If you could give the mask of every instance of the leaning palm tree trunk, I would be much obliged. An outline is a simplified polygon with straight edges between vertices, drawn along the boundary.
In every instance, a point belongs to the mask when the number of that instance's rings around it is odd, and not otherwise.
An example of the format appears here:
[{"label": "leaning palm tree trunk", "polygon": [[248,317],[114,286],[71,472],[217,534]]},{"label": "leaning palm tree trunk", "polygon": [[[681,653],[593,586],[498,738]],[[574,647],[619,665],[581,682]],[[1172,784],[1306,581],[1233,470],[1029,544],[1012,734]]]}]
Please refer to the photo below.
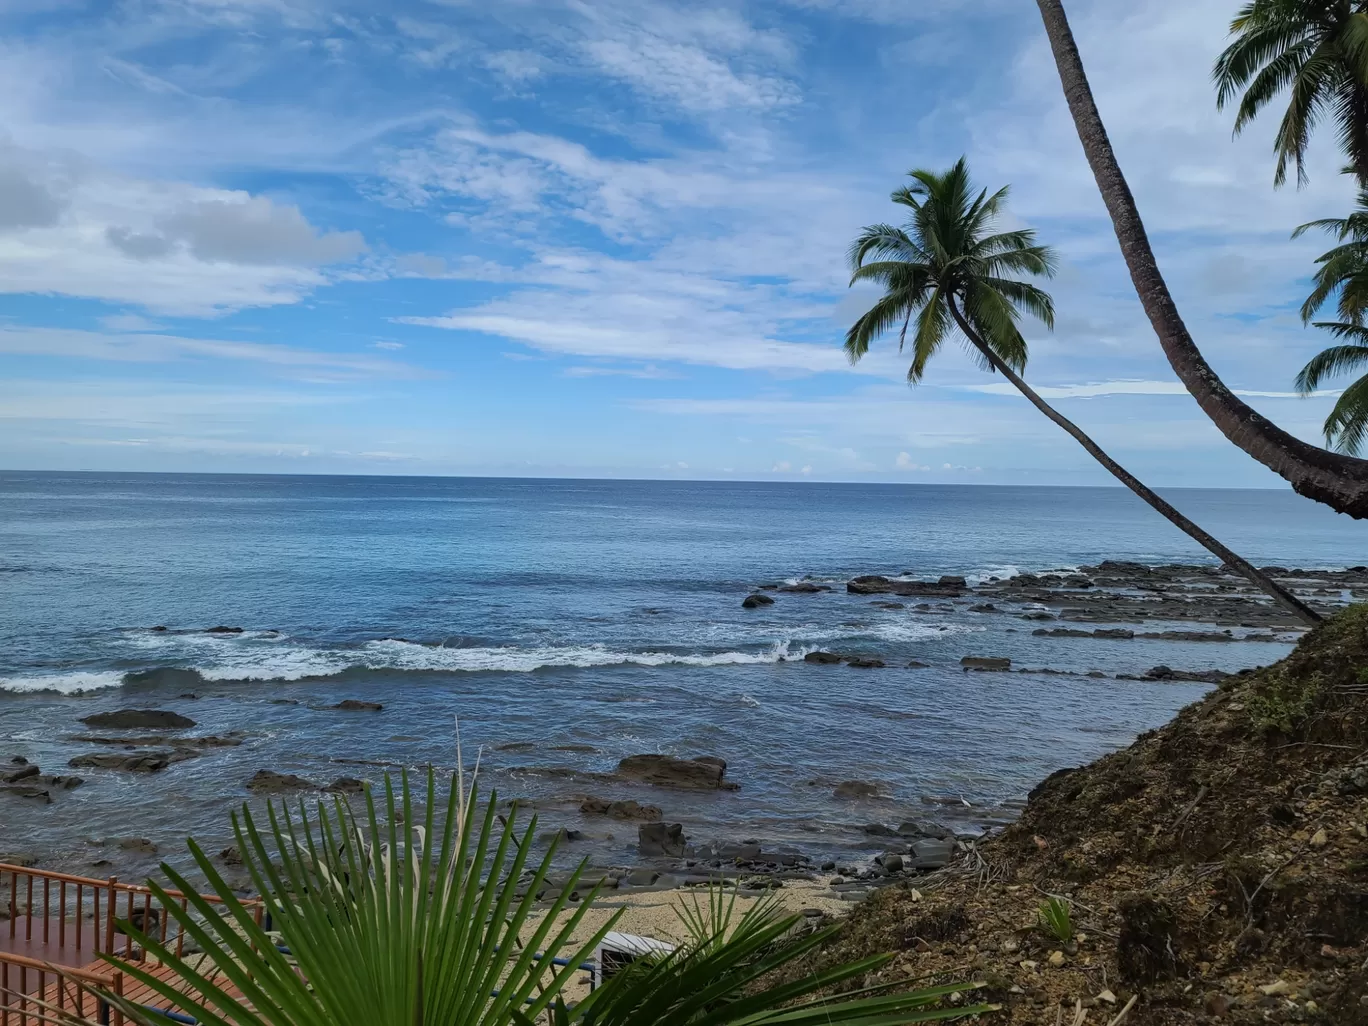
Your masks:
[{"label": "leaning palm tree trunk", "polygon": [[1296,492],[1355,518],[1368,518],[1368,461],[1320,449],[1282,430],[1235,396],[1207,363],[1186,328],[1159,269],[1136,203],[1123,175],[1096,106],[1061,0],[1037,0],[1073,120],[1111,219],[1138,296],[1173,370],[1207,415],[1233,444],[1289,482]]},{"label": "leaning palm tree trunk", "polygon": [[1194,523],[1113,459],[1075,424],[1056,410],[1040,396],[980,337],[960,311],[957,304],[951,299],[950,311],[958,327],[990,365],[1005,376],[1034,406],[1081,444],[1085,450],[1122,483],[1170,522],[1241,574],[1306,623],[1313,625],[1321,623],[1322,617],[1294,595]]}]

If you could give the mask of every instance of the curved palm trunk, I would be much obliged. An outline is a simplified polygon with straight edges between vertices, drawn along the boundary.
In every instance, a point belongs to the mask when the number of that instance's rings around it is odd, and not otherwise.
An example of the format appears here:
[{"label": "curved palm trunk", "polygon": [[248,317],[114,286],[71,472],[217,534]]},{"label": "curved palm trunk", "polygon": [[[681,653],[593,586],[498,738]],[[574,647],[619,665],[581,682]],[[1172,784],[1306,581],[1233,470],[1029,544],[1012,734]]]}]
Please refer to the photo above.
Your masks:
[{"label": "curved palm trunk", "polygon": [[1271,596],[1279,603],[1308,624],[1315,625],[1322,621],[1322,617],[1290,592],[1194,523],[1114,460],[1083,431],[1044,400],[1014,371],[1001,360],[967,322],[952,299],[950,311],[959,328],[989,363],[1006,377],[1037,409],[1077,440],[1090,455],[1133,492],[1170,522]]},{"label": "curved palm trunk", "polygon": [[1290,483],[1296,492],[1356,518],[1368,518],[1368,461],[1331,452],[1300,440],[1269,421],[1235,396],[1206,362],[1182,320],[1160,272],[1132,194],[1121,171],[1100,116],[1060,0],[1037,0],[1073,120],[1111,219],[1139,299],[1176,374],[1204,412],[1230,441]]}]

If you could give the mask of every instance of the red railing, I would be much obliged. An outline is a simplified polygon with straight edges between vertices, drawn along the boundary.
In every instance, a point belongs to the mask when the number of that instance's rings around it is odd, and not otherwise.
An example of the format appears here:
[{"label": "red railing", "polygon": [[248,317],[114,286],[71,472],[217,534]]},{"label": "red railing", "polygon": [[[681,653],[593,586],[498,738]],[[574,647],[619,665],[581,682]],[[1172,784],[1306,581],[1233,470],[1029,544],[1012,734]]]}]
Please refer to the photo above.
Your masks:
[{"label": "red railing", "polygon": [[114,970],[103,973],[66,966],[60,966],[8,952],[0,951],[0,1026],[73,1026],[84,1023],[94,1026],[124,1026],[122,1010],[100,999],[95,993],[96,989],[122,997],[124,973]]}]

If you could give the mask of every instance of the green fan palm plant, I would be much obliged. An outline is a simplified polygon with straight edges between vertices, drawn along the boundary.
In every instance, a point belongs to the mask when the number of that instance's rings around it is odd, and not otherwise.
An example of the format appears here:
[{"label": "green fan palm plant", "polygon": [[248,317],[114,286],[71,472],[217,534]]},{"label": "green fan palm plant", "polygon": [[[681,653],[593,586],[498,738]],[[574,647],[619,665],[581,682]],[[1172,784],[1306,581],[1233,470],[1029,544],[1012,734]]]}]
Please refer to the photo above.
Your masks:
[{"label": "green fan palm plant", "polygon": [[1253,0],[1242,7],[1230,25],[1234,38],[1218,59],[1212,72],[1217,86],[1217,104],[1223,108],[1239,96],[1235,124],[1237,135],[1284,91],[1290,97],[1275,138],[1275,185],[1284,184],[1289,164],[1295,164],[1299,185],[1306,180],[1304,161],[1310,135],[1322,116],[1333,118],[1341,145],[1361,182],[1368,186],[1368,5],[1361,0]]},{"label": "green fan palm plant", "polygon": [[947,172],[911,171],[912,184],[893,192],[891,199],[908,211],[904,225],[877,224],[865,228],[850,247],[851,281],[879,284],[884,293],[848,331],[844,346],[852,362],[862,359],[875,339],[896,328],[901,348],[911,346],[910,383],[921,382],[929,361],[948,339],[958,335],[983,368],[1000,373],[1035,407],[1074,438],[1117,479],[1168,520],[1307,623],[1322,619],[1308,606],[1182,514],[1103,451],[1086,433],[1047,403],[1021,376],[1027,360],[1027,344],[1018,326],[1023,311],[1052,327],[1054,307],[1049,294],[1018,276],[1048,277],[1054,273],[1055,257],[1048,248],[1037,244],[1033,230],[995,231],[1009,191],[975,191],[963,157]]},{"label": "green fan palm plant", "polygon": [[149,1026],[170,1026],[188,1017],[205,1026],[509,1026],[553,1021],[617,1026],[714,1026],[770,1023],[797,1026],[887,1026],[987,1012],[991,1006],[937,1007],[941,996],[982,986],[970,984],[891,996],[860,995],[802,1003],[814,991],[859,977],[888,961],[878,957],[805,978],[801,984],[765,987],[760,978],[826,940],[826,932],[784,945],[795,919],[779,919],[768,905],[732,924],[731,910],[698,912],[692,928],[699,939],[664,959],[635,963],[577,1005],[566,1004],[561,993],[618,918],[591,932],[583,927],[596,892],[569,906],[581,872],[577,870],[553,902],[537,904],[556,846],[537,862],[531,858],[536,822],[517,832],[513,815],[500,816],[493,796],[481,810],[456,781],[444,796],[432,773],[415,796],[406,775],[397,788],[386,778],[382,803],[368,790],[360,816],[341,797],[308,806],[270,805],[264,829],[245,805],[233,821],[238,848],[269,915],[269,928],[259,923],[253,909],[235,897],[213,863],[193,840],[188,843],[196,866],[222,901],[221,907],[197,895],[185,876],[168,865],[161,867],[173,887],[189,896],[185,908],[155,881],[148,886],[189,943],[183,955],[127,921],[119,926],[148,954],[144,962],[101,956],[127,975],[147,985],[173,1015],[102,992],[130,1021]]}]

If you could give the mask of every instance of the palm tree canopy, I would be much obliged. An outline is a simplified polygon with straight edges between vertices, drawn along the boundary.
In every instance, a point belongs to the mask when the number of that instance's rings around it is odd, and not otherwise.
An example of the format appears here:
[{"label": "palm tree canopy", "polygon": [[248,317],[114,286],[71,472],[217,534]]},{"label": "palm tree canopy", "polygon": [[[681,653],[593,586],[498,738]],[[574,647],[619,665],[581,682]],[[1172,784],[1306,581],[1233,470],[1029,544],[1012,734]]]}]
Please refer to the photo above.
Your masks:
[{"label": "palm tree canopy", "polygon": [[[957,332],[954,314],[958,311],[1005,365],[1021,371],[1027,360],[1027,345],[1017,325],[1023,310],[1052,328],[1054,314],[1051,296],[1015,275],[1052,276],[1056,259],[1050,248],[1035,244],[1035,234],[1030,228],[996,232],[1008,193],[1006,187],[989,196],[987,189],[976,192],[964,157],[944,173],[916,169],[908,174],[912,183],[893,192],[891,200],[910,211],[902,225],[878,224],[865,227],[850,248],[851,282],[872,281],[884,288],[883,296],[846,332],[845,349],[853,363],[863,357],[874,340],[898,326],[900,352],[912,331],[912,360],[908,373],[909,382],[920,382],[927,364],[947,337]],[[987,368],[983,355],[971,344],[968,349]]]},{"label": "palm tree canopy", "polygon": [[1313,229],[1329,233],[1339,244],[1316,259],[1318,269],[1313,278],[1313,289],[1301,308],[1302,320],[1309,323],[1326,302],[1338,293],[1337,305],[1340,321],[1352,324],[1361,324],[1368,313],[1368,190],[1361,190],[1355,210],[1343,218],[1326,218],[1300,225],[1293,234],[1294,239]]},{"label": "palm tree canopy", "polygon": [[1284,184],[1289,163],[1295,163],[1299,185],[1307,181],[1304,160],[1310,134],[1325,116],[1334,120],[1339,140],[1361,181],[1368,183],[1368,3],[1363,0],[1252,0],[1240,9],[1229,29],[1234,38],[1217,60],[1212,74],[1217,86],[1217,105],[1222,109],[1239,95],[1234,131],[1237,135],[1284,90],[1291,94],[1275,138],[1275,185]]}]

